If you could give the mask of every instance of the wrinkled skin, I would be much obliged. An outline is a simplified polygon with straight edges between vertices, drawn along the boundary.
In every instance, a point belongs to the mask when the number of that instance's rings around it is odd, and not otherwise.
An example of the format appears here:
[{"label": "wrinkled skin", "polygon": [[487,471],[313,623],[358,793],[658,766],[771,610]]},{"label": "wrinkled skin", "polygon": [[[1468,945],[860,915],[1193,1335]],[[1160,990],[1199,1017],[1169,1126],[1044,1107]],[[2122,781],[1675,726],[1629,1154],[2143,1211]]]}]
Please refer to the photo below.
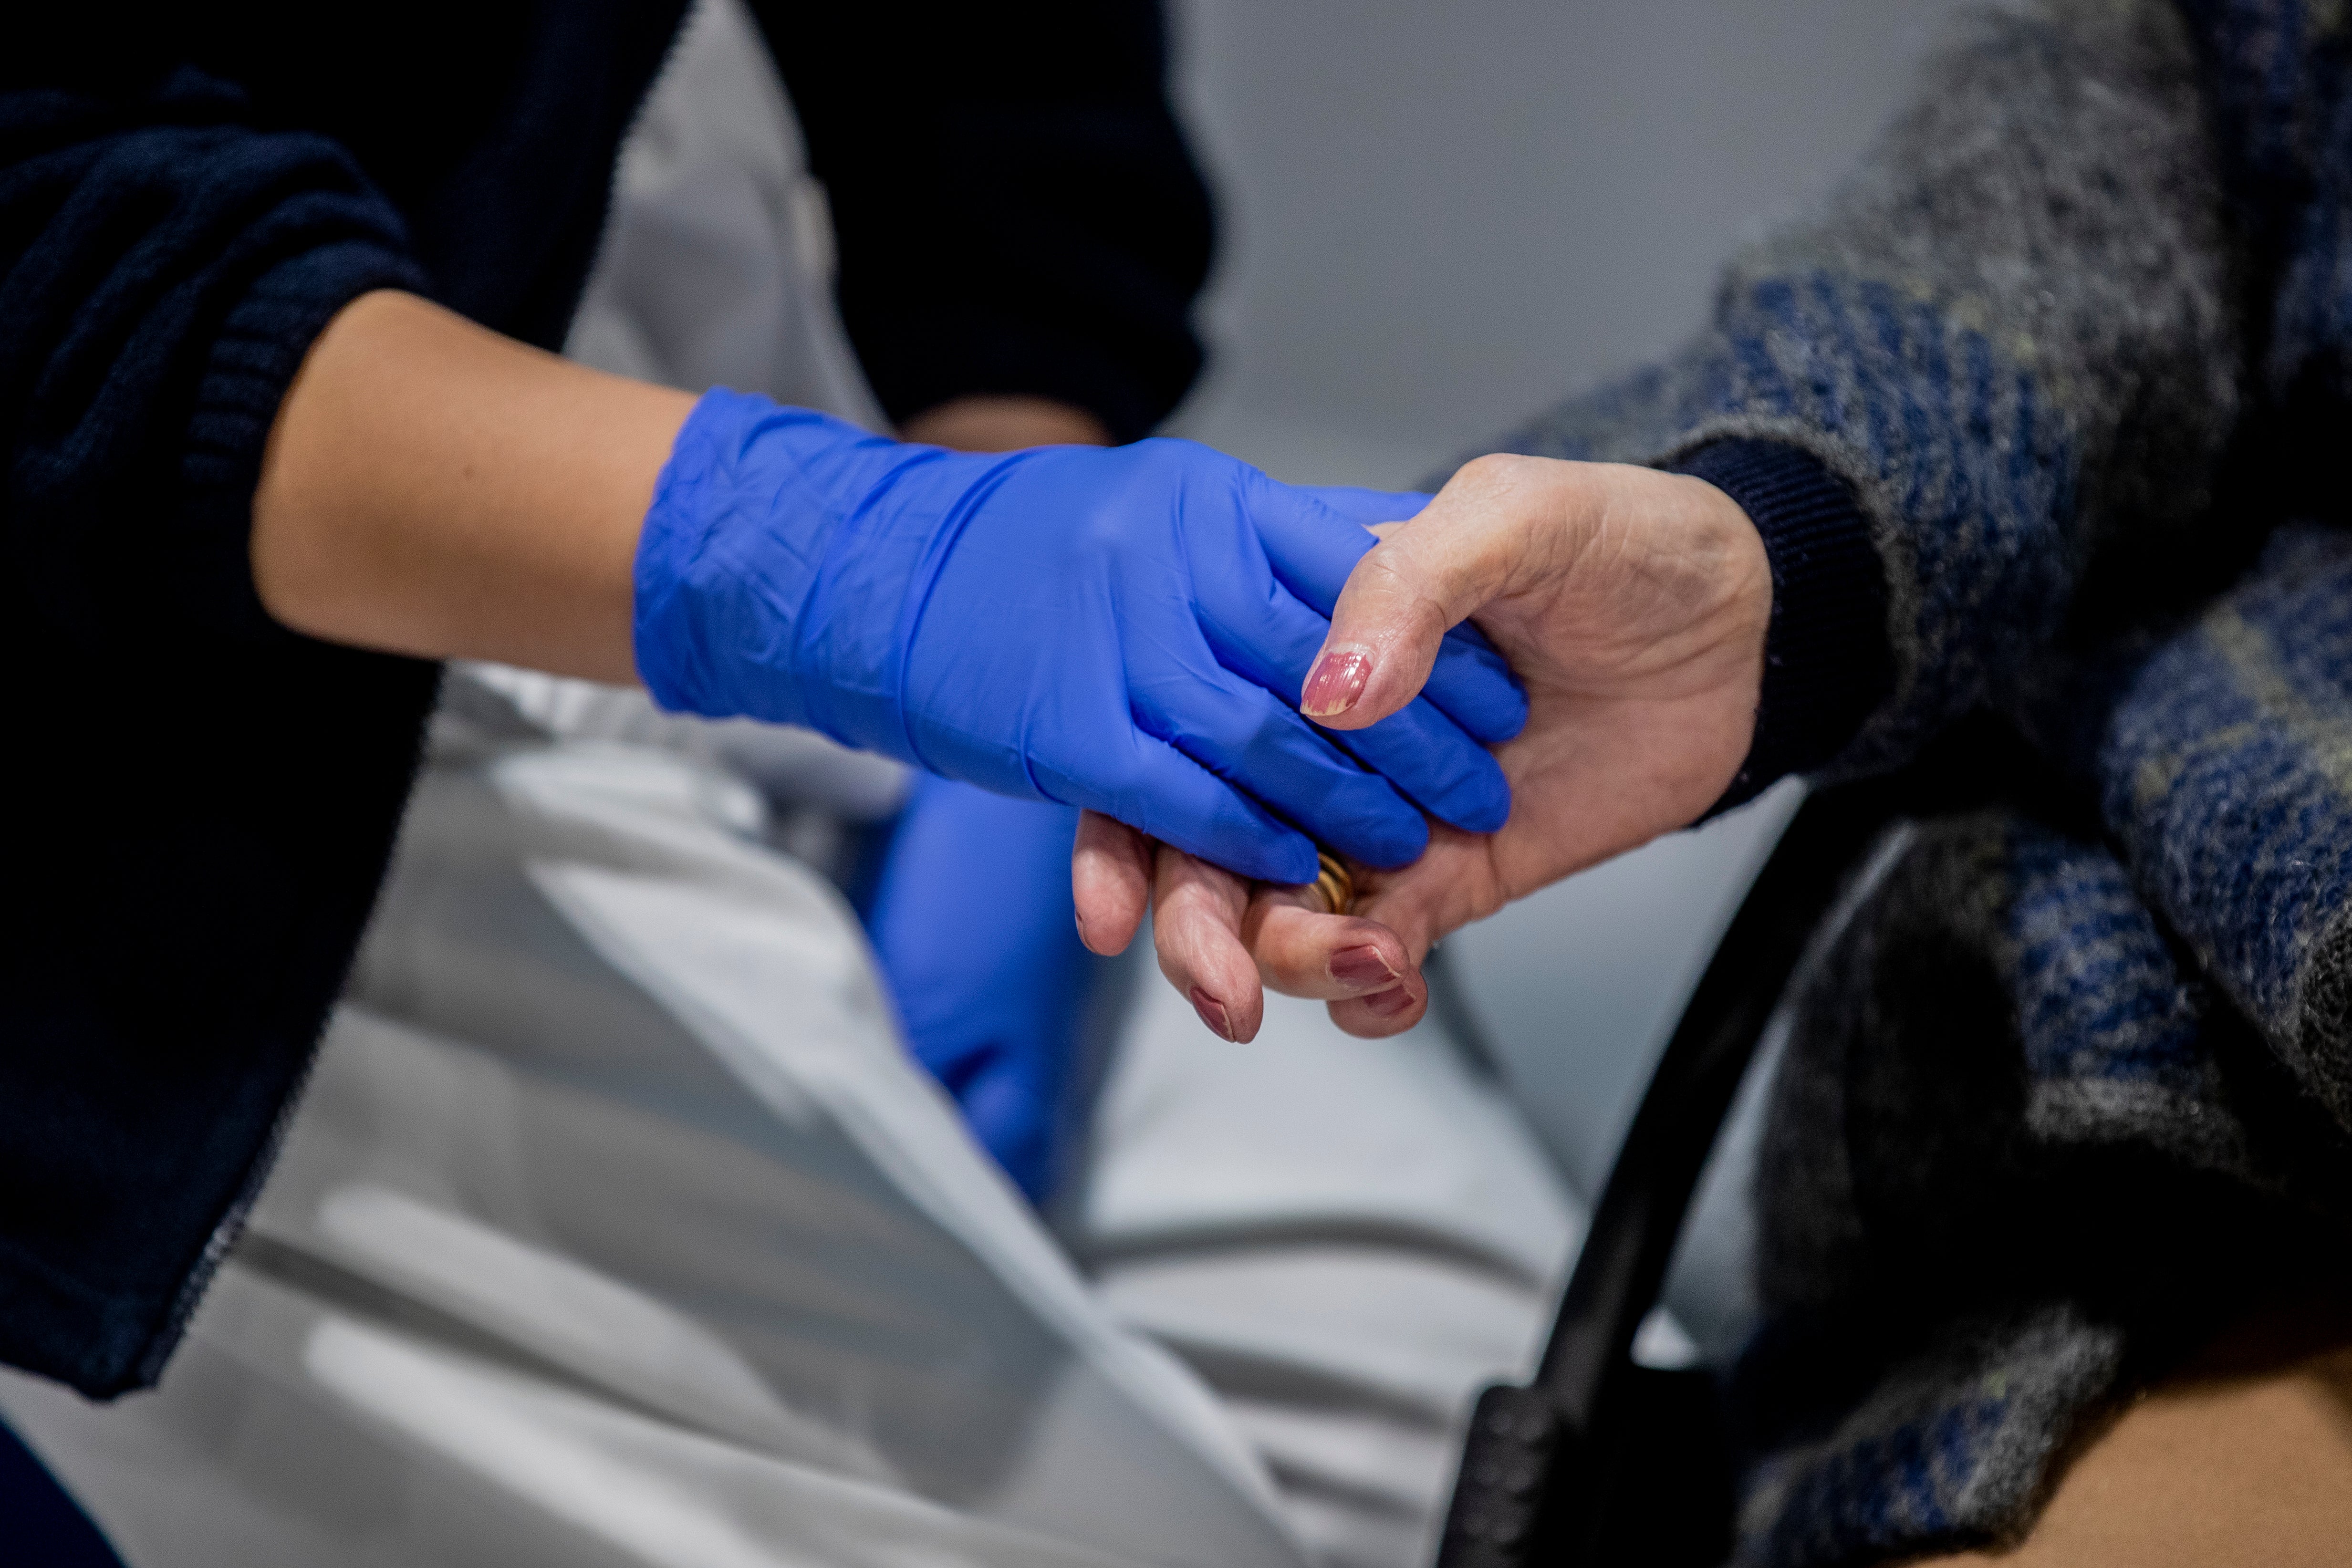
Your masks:
[{"label": "wrinkled skin", "polygon": [[1403,706],[1420,691],[1446,628],[1467,617],[1502,651],[1527,687],[1530,714],[1525,731],[1496,751],[1513,790],[1511,816],[1498,833],[1473,834],[1434,823],[1427,852],[1398,871],[1359,869],[1353,914],[1326,915],[1309,890],[1255,884],[1097,815],[1082,821],[1072,862],[1081,935],[1097,953],[1123,951],[1150,907],[1160,967],[1219,1035],[1251,1040],[1263,1019],[1263,988],[1325,1000],[1340,1029],[1365,1038],[1395,1034],[1420,1021],[1428,1001],[1419,964],[1440,937],[1562,877],[1694,821],[1734,779],[1752,739],[1771,603],[1769,567],[1754,525],[1724,493],[1699,479],[1624,465],[1492,455],[1466,465],[1418,517],[1378,529],[1384,540],[1357,566],[1337,607],[1323,658],[1369,657],[1360,693],[1340,711],[1328,711],[1350,683],[1309,672],[1301,709],[1331,729],[1359,729]]}]

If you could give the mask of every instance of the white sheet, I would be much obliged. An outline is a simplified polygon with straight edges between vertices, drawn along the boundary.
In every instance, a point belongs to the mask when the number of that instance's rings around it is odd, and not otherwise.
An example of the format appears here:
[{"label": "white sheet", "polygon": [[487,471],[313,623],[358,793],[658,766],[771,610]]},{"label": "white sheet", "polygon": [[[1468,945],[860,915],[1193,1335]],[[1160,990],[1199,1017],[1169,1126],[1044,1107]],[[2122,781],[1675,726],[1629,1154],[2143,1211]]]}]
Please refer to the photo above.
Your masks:
[{"label": "white sheet", "polygon": [[741,783],[678,756],[601,743],[486,743],[445,723],[379,915],[264,1200],[159,1391],[102,1409],[25,1378],[0,1385],[8,1418],[63,1476],[134,1564],[573,1563],[1119,1562],[1282,1568],[1302,1562],[1255,1458],[1197,1381],[1143,1339],[1119,1330],[896,1040],[854,923],[827,886],[742,832],[760,807]]}]

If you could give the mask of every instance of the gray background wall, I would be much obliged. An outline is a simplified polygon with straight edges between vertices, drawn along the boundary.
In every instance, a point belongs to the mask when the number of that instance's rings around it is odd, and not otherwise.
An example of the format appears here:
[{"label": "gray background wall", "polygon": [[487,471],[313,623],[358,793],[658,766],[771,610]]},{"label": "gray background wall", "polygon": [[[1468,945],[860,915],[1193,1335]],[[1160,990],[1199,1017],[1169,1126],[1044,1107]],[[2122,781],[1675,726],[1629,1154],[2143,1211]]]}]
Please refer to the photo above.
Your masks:
[{"label": "gray background wall", "polygon": [[1955,5],[1944,0],[1171,0],[1180,100],[1221,194],[1225,245],[1205,313],[1217,357],[1181,427],[1295,479],[1402,483],[1495,435],[1562,392],[1656,352],[1702,319],[1716,271],[1740,238],[1824,191],[1903,99],[1915,62]]},{"label": "gray background wall", "polygon": [[[1740,239],[1823,193],[1899,103],[1951,0],[1173,0],[1179,99],[1222,198],[1225,246],[1204,314],[1216,360],[1175,427],[1296,481],[1403,486],[1496,436],[1547,402],[1667,348],[1702,321],[1716,272]],[[1448,945],[1477,1009],[1556,1149],[1586,1183],[1602,1170],[1647,1060],[1786,800],[1574,879]]]}]

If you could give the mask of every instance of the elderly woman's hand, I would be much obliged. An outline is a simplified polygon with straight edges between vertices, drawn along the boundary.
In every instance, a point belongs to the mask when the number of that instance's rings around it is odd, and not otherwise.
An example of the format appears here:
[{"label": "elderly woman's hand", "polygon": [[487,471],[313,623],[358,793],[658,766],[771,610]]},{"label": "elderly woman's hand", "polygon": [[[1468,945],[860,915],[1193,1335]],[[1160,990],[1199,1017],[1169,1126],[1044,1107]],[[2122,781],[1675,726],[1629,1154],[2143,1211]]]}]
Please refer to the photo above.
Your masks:
[{"label": "elderly woman's hand", "polygon": [[1466,465],[1417,518],[1379,530],[1388,537],[1356,567],[1334,613],[1330,636],[1305,684],[1301,710],[1332,729],[1360,729],[1398,710],[1420,691],[1445,631],[1467,616],[1498,646],[1526,685],[1531,710],[1526,731],[1496,751],[1514,791],[1511,816],[1500,832],[1481,836],[1433,824],[1429,850],[1411,866],[1386,873],[1358,868],[1353,914],[1326,915],[1310,889],[1255,885],[1091,813],[1081,826],[1072,866],[1081,934],[1098,953],[1123,950],[1150,903],[1160,965],[1215,1031],[1232,1040],[1251,1039],[1262,1016],[1261,986],[1327,1000],[1339,1027],[1362,1037],[1396,1033],[1419,1020],[1427,1000],[1418,965],[1437,938],[1561,877],[1693,821],[1726,791],[1751,741],[1772,599],[1762,539],[1738,504],[1704,480],[1644,468],[1492,455]]}]

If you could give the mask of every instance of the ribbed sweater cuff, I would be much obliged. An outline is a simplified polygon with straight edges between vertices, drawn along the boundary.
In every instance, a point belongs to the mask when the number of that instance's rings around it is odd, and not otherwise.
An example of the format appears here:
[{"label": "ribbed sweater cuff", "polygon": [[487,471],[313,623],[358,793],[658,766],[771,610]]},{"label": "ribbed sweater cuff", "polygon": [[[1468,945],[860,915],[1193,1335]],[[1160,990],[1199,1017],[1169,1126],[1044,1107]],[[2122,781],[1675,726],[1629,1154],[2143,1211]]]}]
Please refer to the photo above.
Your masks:
[{"label": "ribbed sweater cuff", "polygon": [[1710,482],[1741,506],[1762,536],[1771,572],[1773,595],[1756,732],[1748,758],[1711,816],[1744,803],[1788,774],[1815,771],[1834,758],[1894,689],[1895,666],[1887,626],[1887,590],[1884,565],[1851,490],[1819,461],[1798,447],[1769,440],[1726,438],[1697,448],[1667,467]]},{"label": "ribbed sweater cuff", "polygon": [[313,342],[336,313],[357,296],[379,287],[421,288],[424,277],[413,259],[374,243],[352,239],[319,246],[273,266],[229,308],[201,367],[182,458],[182,509],[172,537],[175,556],[166,578],[193,622],[244,639],[289,636],[268,615],[253,585],[249,557],[251,514],[265,446],[282,399]]}]

